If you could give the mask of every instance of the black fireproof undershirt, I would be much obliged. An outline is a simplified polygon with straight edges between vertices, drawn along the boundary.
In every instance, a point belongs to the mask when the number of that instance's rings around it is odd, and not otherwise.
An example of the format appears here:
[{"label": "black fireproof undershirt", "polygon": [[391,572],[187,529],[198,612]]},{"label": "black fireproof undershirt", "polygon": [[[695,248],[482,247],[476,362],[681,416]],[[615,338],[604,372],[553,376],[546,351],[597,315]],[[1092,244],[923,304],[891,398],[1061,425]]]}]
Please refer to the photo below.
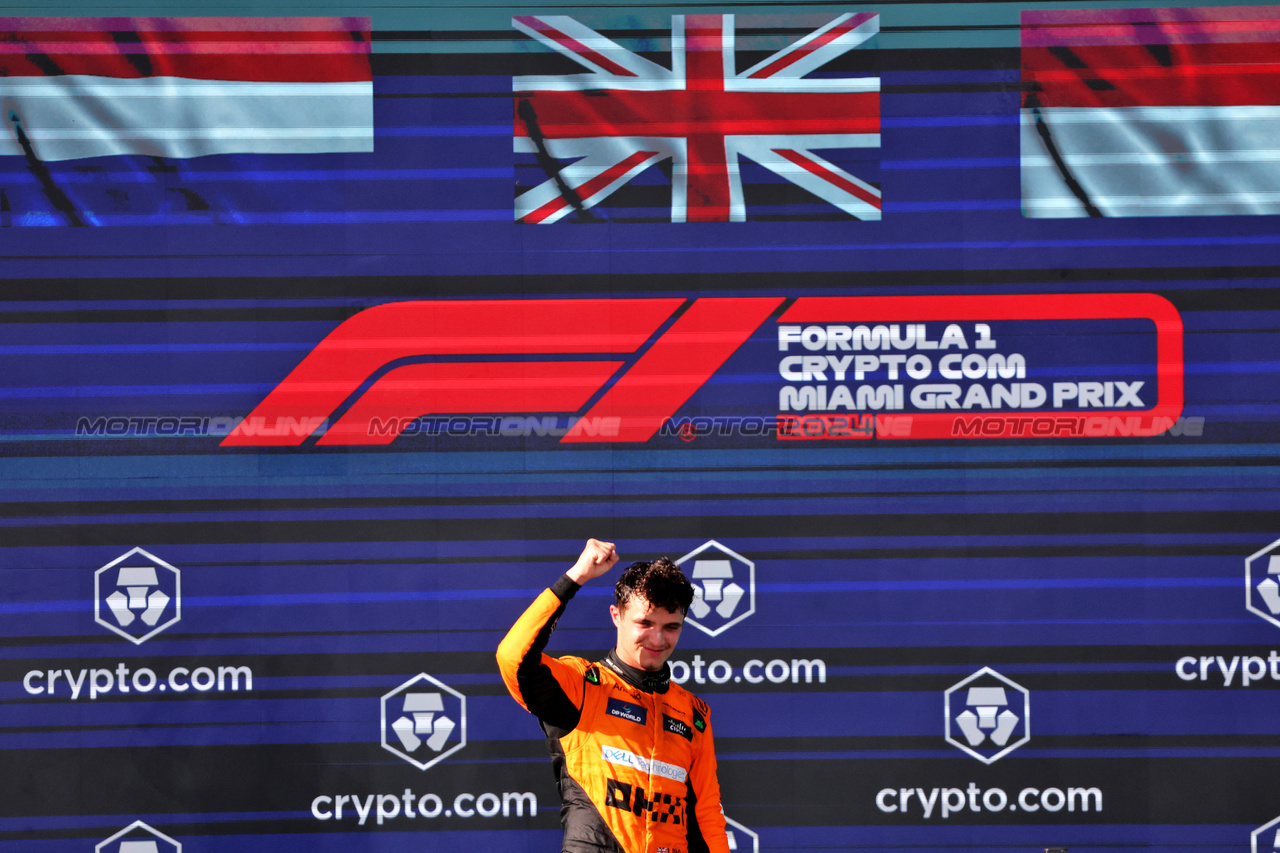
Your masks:
[{"label": "black fireproof undershirt", "polygon": [[[551,587],[552,591],[560,600],[560,606],[539,632],[517,669],[517,683],[529,709],[543,724],[548,733],[562,736],[576,727],[580,719],[581,710],[570,701],[549,669],[541,661],[543,652],[568,601],[573,598],[581,587],[566,575],[561,576]],[[629,684],[646,693],[666,693],[670,685],[670,668],[666,663],[660,671],[651,672],[628,665],[621,660],[614,649],[608,652],[599,662],[613,671]]]}]

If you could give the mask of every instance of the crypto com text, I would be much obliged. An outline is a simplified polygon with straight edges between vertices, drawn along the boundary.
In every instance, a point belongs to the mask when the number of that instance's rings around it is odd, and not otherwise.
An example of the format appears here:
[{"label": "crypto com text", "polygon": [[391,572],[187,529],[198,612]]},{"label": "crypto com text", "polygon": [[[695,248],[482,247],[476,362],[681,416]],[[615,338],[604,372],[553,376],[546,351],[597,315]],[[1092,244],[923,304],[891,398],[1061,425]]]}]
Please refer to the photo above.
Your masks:
[{"label": "crypto com text", "polygon": [[23,687],[28,694],[77,700],[83,695],[92,700],[108,694],[148,694],[154,691],[181,694],[193,691],[199,693],[253,691],[253,671],[247,666],[223,666],[175,667],[162,677],[148,667],[131,668],[119,662],[114,669],[100,668],[32,670],[23,677]]},{"label": "crypto com text", "polygon": [[[778,349],[786,354],[779,362],[779,375],[789,383],[844,382],[848,377],[858,384],[877,376],[888,380],[887,384],[785,385],[779,391],[779,411],[903,411],[908,400],[913,408],[923,411],[949,409],[1039,409],[1051,396],[1053,408],[1144,408],[1146,404],[1139,395],[1145,381],[1068,381],[1052,383],[1051,390],[1036,382],[985,385],[974,380],[1010,379],[1023,380],[1027,375],[1027,361],[1022,353],[966,352],[997,349],[989,324],[975,323],[968,335],[960,324],[948,324],[938,338],[932,338],[925,324],[864,325],[782,325],[778,327]],[[903,372],[911,380],[943,379],[947,382],[915,385],[908,393],[899,380]],[[910,354],[890,352],[916,350]]]},{"label": "crypto com text", "polygon": [[681,685],[691,681],[696,684],[718,684],[746,682],[752,684],[771,683],[775,684],[826,683],[826,663],[820,659],[774,659],[767,662],[757,659],[748,660],[740,669],[725,660],[706,661],[698,654],[690,661],[670,660],[671,680]]},{"label": "crypto com text", "polygon": [[875,800],[877,808],[883,813],[946,819],[958,813],[1042,812],[1101,812],[1103,808],[1103,793],[1098,787],[1068,787],[1065,791],[1057,787],[1040,788],[1025,787],[1012,797],[1000,787],[981,789],[971,781],[966,788],[947,787],[941,788],[883,788],[877,794]]},{"label": "crypto com text", "polygon": [[537,797],[533,792],[473,793],[459,793],[449,802],[433,792],[419,796],[407,787],[402,794],[332,795],[317,796],[311,803],[311,812],[314,818],[320,821],[354,819],[357,825],[364,826],[372,815],[377,825],[382,825],[385,821],[402,817],[406,819],[452,817],[466,818],[522,817],[526,815],[533,817],[537,811]]},{"label": "crypto com text", "polygon": [[1280,681],[1280,653],[1273,649],[1266,658],[1254,655],[1236,655],[1229,658],[1219,655],[1186,656],[1179,658],[1175,665],[1175,671],[1182,681],[1221,682],[1223,687],[1231,687],[1233,683],[1246,688],[1254,683],[1266,680]]}]

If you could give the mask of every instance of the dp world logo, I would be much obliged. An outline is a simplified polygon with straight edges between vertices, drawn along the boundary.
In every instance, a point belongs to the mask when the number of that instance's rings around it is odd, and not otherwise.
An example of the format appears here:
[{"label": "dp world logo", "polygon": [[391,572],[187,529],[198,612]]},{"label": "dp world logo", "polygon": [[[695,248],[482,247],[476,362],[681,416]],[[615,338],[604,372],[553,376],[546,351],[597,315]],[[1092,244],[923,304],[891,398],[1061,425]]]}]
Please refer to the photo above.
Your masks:
[{"label": "dp world logo", "polygon": [[466,697],[427,674],[421,673],[381,697],[382,746],[423,771],[466,746]]},{"label": "dp world logo", "polygon": [[1006,755],[1029,740],[1030,699],[1028,690],[988,667],[984,668],[945,690],[946,741],[988,765]]},{"label": "dp world logo", "polygon": [[754,563],[717,542],[713,539],[676,561],[693,585],[695,597],[685,620],[713,638],[755,611],[755,592]]},{"label": "dp world logo", "polygon": [[180,573],[178,569],[140,548],[135,548],[95,572],[95,621],[114,632],[136,644],[140,644],[179,621],[181,608]]},{"label": "dp world logo", "polygon": [[1280,539],[1276,541],[1246,559],[1246,599],[1247,609],[1273,624],[1280,626]]},{"label": "dp world logo", "polygon": [[95,853],[181,853],[182,845],[173,839],[139,820],[95,846]]}]

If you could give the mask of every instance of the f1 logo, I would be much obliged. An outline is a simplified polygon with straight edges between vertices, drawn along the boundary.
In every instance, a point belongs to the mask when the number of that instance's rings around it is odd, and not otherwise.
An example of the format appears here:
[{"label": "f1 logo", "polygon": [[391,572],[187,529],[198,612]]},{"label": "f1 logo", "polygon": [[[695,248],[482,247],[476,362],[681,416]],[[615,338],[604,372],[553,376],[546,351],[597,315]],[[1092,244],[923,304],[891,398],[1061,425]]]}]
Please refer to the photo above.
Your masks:
[{"label": "f1 logo", "polygon": [[377,445],[390,443],[415,419],[425,415],[521,412],[576,412],[595,399],[579,424],[614,418],[618,428],[607,435],[573,428],[561,442],[646,441],[734,353],[783,301],[782,297],[755,298],[706,298],[425,301],[390,303],[361,311],[330,333],[222,442],[223,447],[300,445],[348,401],[350,405],[315,443],[322,445]]}]

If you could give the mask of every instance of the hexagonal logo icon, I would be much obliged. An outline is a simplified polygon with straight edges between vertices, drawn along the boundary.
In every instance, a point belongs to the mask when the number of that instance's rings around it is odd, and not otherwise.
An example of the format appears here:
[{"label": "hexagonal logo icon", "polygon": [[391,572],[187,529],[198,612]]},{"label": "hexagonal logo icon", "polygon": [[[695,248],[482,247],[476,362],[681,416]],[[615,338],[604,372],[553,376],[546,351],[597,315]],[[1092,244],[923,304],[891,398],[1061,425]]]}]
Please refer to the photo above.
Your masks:
[{"label": "hexagonal logo icon", "polygon": [[1030,694],[1027,689],[987,667],[983,668],[946,690],[944,696],[946,727],[946,741],[988,765],[993,763],[1029,741]]},{"label": "hexagonal logo icon", "polygon": [[135,548],[95,572],[95,621],[114,632],[136,644],[140,644],[179,621],[181,614],[181,577],[178,569],[140,548]]},{"label": "hexagonal logo icon", "polygon": [[685,620],[713,638],[755,612],[755,567],[753,562],[715,541],[711,540],[676,561],[693,585],[695,597]]},{"label": "hexagonal logo icon", "polygon": [[740,851],[740,853],[759,853],[759,838],[758,834],[730,818],[725,817],[729,851]]},{"label": "hexagonal logo icon", "polygon": [[1246,602],[1247,610],[1280,627],[1280,539],[1247,558],[1245,562]]},{"label": "hexagonal logo icon", "polygon": [[425,673],[421,673],[381,697],[382,747],[422,770],[429,768],[466,746],[466,696]]},{"label": "hexagonal logo icon", "polygon": [[95,846],[95,853],[181,853],[182,844],[139,820]]},{"label": "hexagonal logo icon", "polygon": [[1273,853],[1280,848],[1280,817],[1277,817],[1251,832],[1251,853]]}]

